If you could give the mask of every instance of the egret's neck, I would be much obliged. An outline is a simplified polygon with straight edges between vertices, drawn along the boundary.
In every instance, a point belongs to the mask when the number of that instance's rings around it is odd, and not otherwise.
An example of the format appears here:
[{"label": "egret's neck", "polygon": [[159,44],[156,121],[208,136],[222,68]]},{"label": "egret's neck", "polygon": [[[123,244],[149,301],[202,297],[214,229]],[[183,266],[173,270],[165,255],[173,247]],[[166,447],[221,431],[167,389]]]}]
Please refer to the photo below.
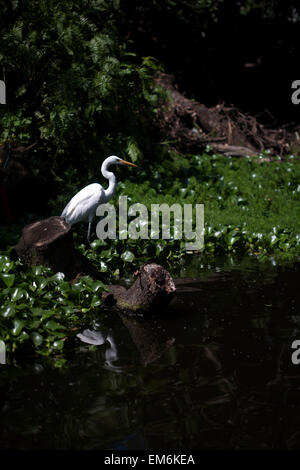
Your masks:
[{"label": "egret's neck", "polygon": [[109,201],[113,196],[115,192],[117,184],[116,175],[115,177],[114,173],[107,170],[107,165],[102,165],[101,172],[102,170],[102,175],[109,180],[109,185],[107,189],[105,190],[104,191],[106,199],[106,201]]}]

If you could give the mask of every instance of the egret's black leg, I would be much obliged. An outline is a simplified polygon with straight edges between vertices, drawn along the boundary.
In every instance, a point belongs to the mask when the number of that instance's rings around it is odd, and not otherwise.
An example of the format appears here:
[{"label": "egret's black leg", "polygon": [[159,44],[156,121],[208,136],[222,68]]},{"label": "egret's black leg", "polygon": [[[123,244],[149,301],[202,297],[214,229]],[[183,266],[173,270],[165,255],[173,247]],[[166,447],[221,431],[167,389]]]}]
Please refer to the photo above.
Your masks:
[{"label": "egret's black leg", "polygon": [[87,240],[90,247],[91,245],[90,239],[91,229],[91,221],[89,221],[88,225],[88,229]]}]

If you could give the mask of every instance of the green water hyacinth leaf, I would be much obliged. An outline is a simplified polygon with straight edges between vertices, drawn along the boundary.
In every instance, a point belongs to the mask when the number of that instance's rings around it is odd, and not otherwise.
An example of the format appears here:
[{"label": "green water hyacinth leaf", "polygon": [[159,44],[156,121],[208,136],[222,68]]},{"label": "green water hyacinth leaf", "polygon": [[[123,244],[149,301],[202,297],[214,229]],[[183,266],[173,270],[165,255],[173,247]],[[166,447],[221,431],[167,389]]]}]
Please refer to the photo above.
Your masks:
[{"label": "green water hyacinth leaf", "polygon": [[63,327],[63,326],[57,322],[56,322],[52,320],[51,320],[47,322],[45,326],[46,326],[46,328],[51,330],[54,331],[58,329],[64,328]]},{"label": "green water hyacinth leaf", "polygon": [[33,285],[29,285],[28,287],[31,292],[35,292],[37,289],[37,283],[36,285],[35,281],[31,284]]},{"label": "green water hyacinth leaf", "polygon": [[281,249],[281,250],[286,251],[288,251],[289,250],[291,246],[290,243],[286,242],[287,243],[280,243],[279,245]]},{"label": "green water hyacinth leaf", "polygon": [[15,275],[13,274],[7,274],[3,273],[5,274],[0,274],[0,277],[6,286],[6,287],[10,287],[9,288],[13,286],[15,278]]},{"label": "green water hyacinth leaf", "polygon": [[100,281],[95,281],[91,284],[93,285],[91,286],[93,291],[96,292],[100,289],[105,287],[103,283]]},{"label": "green water hyacinth leaf", "polygon": [[11,262],[7,256],[0,256],[0,271],[3,272],[8,272],[14,266],[14,262]]},{"label": "green water hyacinth leaf", "polygon": [[2,268],[3,264],[7,262],[9,262],[9,258],[5,255],[0,255],[0,268]]},{"label": "green water hyacinth leaf", "polygon": [[102,303],[100,298],[95,295],[95,297],[94,295],[91,302],[91,306],[94,307],[96,307],[100,305],[102,304],[100,303]]},{"label": "green water hyacinth leaf", "polygon": [[55,349],[62,350],[64,346],[64,341],[60,340],[56,341],[53,344],[53,346]]},{"label": "green water hyacinth leaf", "polygon": [[28,333],[24,330],[23,329],[19,335],[18,340],[18,341],[23,342],[21,341],[26,341],[29,337]]},{"label": "green water hyacinth leaf", "polygon": [[4,318],[8,318],[14,316],[15,314],[15,308],[13,304],[9,304],[5,306],[4,307],[1,311],[1,313]]},{"label": "green water hyacinth leaf", "polygon": [[135,259],[135,255],[130,251],[128,250],[124,252],[123,252],[121,256],[121,258],[123,261],[132,263]]},{"label": "green water hyacinth leaf", "polygon": [[107,242],[103,240],[99,239],[98,240],[94,240],[91,244],[92,249],[94,249],[94,250],[98,248],[99,247],[106,246],[107,244]]},{"label": "green water hyacinth leaf", "polygon": [[23,290],[19,288],[16,288],[11,291],[11,300],[15,302],[16,301],[20,300],[24,295],[24,294]]},{"label": "green water hyacinth leaf", "polygon": [[111,257],[112,251],[111,249],[107,249],[109,250],[104,250],[101,252],[101,256],[104,258],[108,258],[107,259]]},{"label": "green water hyacinth leaf", "polygon": [[61,339],[66,337],[66,333],[64,332],[57,331],[55,332],[55,336],[57,339]]},{"label": "green water hyacinth leaf", "polygon": [[42,313],[41,320],[43,321],[48,318],[53,316],[53,312],[52,311],[48,311],[46,310]]},{"label": "green water hyacinth leaf", "polygon": [[62,368],[67,362],[67,360],[63,358],[55,358],[54,366],[57,368]]},{"label": "green water hyacinth leaf", "polygon": [[17,303],[15,306],[16,310],[20,311],[24,311],[28,310],[29,306],[29,303]]},{"label": "green water hyacinth leaf", "polygon": [[64,273],[60,272],[57,273],[50,278],[51,281],[60,281],[64,280],[65,276]]},{"label": "green water hyacinth leaf", "polygon": [[33,307],[31,310],[31,311],[34,316],[42,316],[42,315],[44,312],[45,311],[41,308],[37,307]]},{"label": "green water hyacinth leaf", "polygon": [[44,340],[42,336],[37,332],[32,332],[31,335],[30,335],[33,342],[36,347],[38,347],[42,344]]},{"label": "green water hyacinth leaf", "polygon": [[74,312],[74,308],[72,304],[68,305],[67,305],[63,307],[64,314],[69,315],[73,312]]},{"label": "green water hyacinth leaf", "polygon": [[49,301],[49,300],[53,300],[53,293],[49,291],[50,292],[46,292],[43,296],[43,298]]},{"label": "green water hyacinth leaf", "polygon": [[157,256],[159,256],[163,250],[164,249],[162,245],[161,244],[157,244],[156,249],[155,247],[156,255]]},{"label": "green water hyacinth leaf", "polygon": [[270,244],[272,245],[276,245],[274,244],[278,243],[279,240],[276,235],[271,235],[270,240]]},{"label": "green water hyacinth leaf", "polygon": [[233,246],[237,241],[239,239],[235,236],[226,235],[228,236],[226,236],[227,242],[229,247]]},{"label": "green water hyacinth leaf", "polygon": [[100,264],[100,266],[99,267],[102,272],[106,272],[108,269],[108,268],[107,264],[103,261],[101,259]]},{"label": "green water hyacinth leaf", "polygon": [[41,321],[39,320],[35,320],[31,322],[30,322],[28,326],[29,326],[30,329],[34,329],[34,330],[39,328],[41,324]]},{"label": "green water hyacinth leaf", "polygon": [[38,276],[42,274],[46,271],[48,271],[48,268],[46,268],[42,266],[34,266],[32,271],[34,275],[34,276]]},{"label": "green water hyacinth leaf", "polygon": [[81,280],[72,285],[72,290],[75,292],[79,292],[83,291],[83,284]]},{"label": "green water hyacinth leaf", "polygon": [[71,287],[69,283],[64,281],[62,282],[60,282],[59,287],[60,292],[64,295],[66,296],[70,293],[71,289]]},{"label": "green water hyacinth leaf", "polygon": [[37,279],[36,283],[39,289],[42,290],[46,287],[49,281],[47,279],[43,278],[38,278],[40,279]]},{"label": "green water hyacinth leaf", "polygon": [[22,330],[23,326],[24,326],[24,322],[20,320],[14,320],[13,324],[14,324],[12,331],[12,332],[14,336],[18,336]]}]

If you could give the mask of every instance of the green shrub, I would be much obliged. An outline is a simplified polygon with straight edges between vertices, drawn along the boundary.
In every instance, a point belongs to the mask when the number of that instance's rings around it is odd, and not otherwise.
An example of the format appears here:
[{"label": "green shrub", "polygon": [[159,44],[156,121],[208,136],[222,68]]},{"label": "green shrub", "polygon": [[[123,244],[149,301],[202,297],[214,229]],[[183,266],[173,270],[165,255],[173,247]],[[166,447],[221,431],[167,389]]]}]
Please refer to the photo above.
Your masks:
[{"label": "green shrub", "polygon": [[1,36],[0,67],[7,89],[7,105],[0,108],[0,141],[39,142],[36,159],[34,163],[35,169],[54,170],[59,175],[61,170],[75,167],[92,173],[103,157],[111,154],[126,153],[133,161],[140,158],[147,139],[146,128],[153,117],[162,93],[153,85],[152,77],[158,66],[155,60],[147,57],[141,60],[128,50],[129,44],[119,34],[117,25],[119,13],[119,1],[87,0],[77,3],[70,0],[41,2],[25,0],[24,2],[13,2],[9,5],[3,4],[0,32]]}]

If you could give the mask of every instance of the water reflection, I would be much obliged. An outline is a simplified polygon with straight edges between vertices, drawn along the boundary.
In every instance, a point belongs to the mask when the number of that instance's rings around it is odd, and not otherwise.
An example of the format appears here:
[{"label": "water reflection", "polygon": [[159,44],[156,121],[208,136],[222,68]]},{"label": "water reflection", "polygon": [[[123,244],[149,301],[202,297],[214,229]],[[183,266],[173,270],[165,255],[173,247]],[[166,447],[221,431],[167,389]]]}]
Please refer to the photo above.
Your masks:
[{"label": "water reflection", "polygon": [[[178,295],[162,316],[149,318],[131,317],[112,314],[80,333],[76,348],[69,351],[67,368],[59,370],[49,367],[46,361],[31,362],[28,358],[17,367],[1,365],[0,384],[0,448],[94,449],[240,449],[300,448],[300,367],[292,364],[290,347],[294,339],[300,339],[299,264],[290,267],[257,265],[255,261],[246,261],[239,266],[219,260],[195,262],[193,257],[193,265],[185,268],[181,278],[176,282]],[[95,345],[96,351],[89,350],[89,345]]]},{"label": "water reflection", "polygon": [[107,369],[112,370],[116,372],[122,372],[122,367],[114,364],[118,359],[118,354],[117,349],[112,330],[109,330],[105,333],[103,333],[99,330],[95,331],[95,330],[86,329],[81,333],[76,336],[83,342],[88,344],[97,346],[102,345],[107,342],[109,345],[105,350],[105,362],[104,364]]}]

